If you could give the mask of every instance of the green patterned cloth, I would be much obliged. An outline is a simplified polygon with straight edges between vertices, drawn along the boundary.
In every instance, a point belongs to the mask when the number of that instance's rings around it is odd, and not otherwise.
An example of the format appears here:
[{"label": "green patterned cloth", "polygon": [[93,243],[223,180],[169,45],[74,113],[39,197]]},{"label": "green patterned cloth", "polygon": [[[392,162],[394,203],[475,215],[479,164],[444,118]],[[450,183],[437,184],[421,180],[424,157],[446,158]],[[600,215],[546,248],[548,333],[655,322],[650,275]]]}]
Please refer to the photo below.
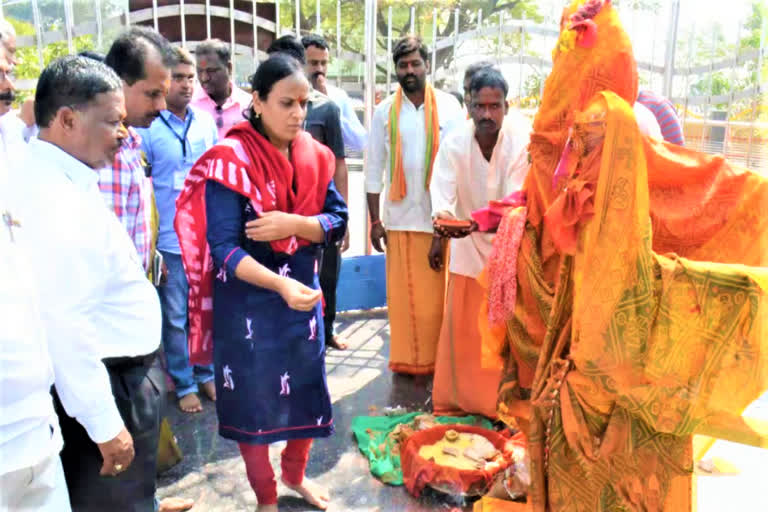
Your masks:
[{"label": "green patterned cloth", "polygon": [[[371,473],[385,483],[392,485],[403,485],[403,479],[399,454],[391,454],[391,442],[387,442],[388,436],[399,424],[411,424],[416,416],[426,414],[423,412],[414,412],[406,414],[393,416],[359,416],[352,419],[352,429],[361,452],[369,461]],[[464,417],[435,417],[436,421],[441,424],[455,424],[472,425],[490,429],[493,425],[488,419],[477,416],[468,416]],[[384,454],[379,448],[385,444]]]}]

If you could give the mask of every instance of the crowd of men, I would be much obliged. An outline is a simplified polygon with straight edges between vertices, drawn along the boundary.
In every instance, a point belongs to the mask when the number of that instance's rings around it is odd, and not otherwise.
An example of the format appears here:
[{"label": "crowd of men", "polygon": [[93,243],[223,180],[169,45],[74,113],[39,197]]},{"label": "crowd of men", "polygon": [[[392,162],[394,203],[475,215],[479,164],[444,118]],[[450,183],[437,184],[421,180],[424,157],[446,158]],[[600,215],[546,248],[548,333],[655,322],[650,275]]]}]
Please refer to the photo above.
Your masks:
[{"label": "crowd of men", "polygon": [[[4,510],[183,510],[193,505],[185,500],[155,500],[155,482],[160,425],[164,414],[167,371],[182,412],[202,412],[201,396],[216,401],[212,366],[190,366],[187,345],[187,283],[174,224],[176,199],[194,162],[242,120],[252,95],[235,85],[229,44],[213,39],[197,45],[194,57],[151,29],[135,27],[118,36],[105,56],[89,52],[52,61],[41,73],[34,96],[14,112],[13,68],[17,60],[14,29],[2,20],[0,56],[0,310],[0,507]],[[450,233],[435,228],[435,220],[469,219],[471,212],[520,190],[527,171],[530,122],[507,105],[508,85],[500,71],[485,61],[468,68],[464,83],[465,110],[455,97],[428,84],[428,48],[416,37],[405,37],[395,44],[392,55],[400,88],[378,105],[368,134],[359,121],[346,92],[327,83],[329,46],[321,36],[311,35],[299,40],[289,35],[274,40],[267,53],[284,52],[300,61],[312,86],[304,129],[336,155],[335,186],[348,199],[346,149],[367,150],[365,183],[374,249],[387,254],[387,294],[391,332],[390,369],[405,374],[435,374],[434,407],[440,413],[481,413],[493,418],[499,375],[480,366],[476,322],[483,291],[477,281],[491,250],[492,235],[469,227]],[[320,268],[328,346],[343,350],[347,346],[333,331],[341,254],[349,245],[349,234],[344,242],[325,248]],[[640,97],[657,117],[668,115],[669,104],[649,93]]]}]

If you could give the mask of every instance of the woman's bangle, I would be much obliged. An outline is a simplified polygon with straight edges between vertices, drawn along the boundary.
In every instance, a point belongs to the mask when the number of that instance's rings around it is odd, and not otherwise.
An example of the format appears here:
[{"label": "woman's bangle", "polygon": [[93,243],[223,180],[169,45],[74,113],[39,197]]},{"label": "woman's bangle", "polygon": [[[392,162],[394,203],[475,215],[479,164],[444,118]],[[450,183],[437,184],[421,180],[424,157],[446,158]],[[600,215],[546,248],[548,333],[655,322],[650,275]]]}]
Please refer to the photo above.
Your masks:
[{"label": "woman's bangle", "polygon": [[371,226],[375,226],[376,225],[381,224],[381,220],[379,219],[376,220],[372,222],[371,221]]}]

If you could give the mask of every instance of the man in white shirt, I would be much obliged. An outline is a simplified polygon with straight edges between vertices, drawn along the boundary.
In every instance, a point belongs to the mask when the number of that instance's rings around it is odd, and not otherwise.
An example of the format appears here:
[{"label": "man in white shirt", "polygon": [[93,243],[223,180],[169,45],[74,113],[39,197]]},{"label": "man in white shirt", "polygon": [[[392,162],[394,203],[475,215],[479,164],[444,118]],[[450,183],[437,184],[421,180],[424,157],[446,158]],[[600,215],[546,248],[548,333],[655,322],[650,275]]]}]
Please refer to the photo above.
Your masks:
[{"label": "man in white shirt", "polygon": [[[396,372],[415,374],[429,374],[433,372],[442,315],[446,277],[445,270],[431,271],[426,256],[432,244],[431,204],[429,190],[433,162],[441,139],[454,127],[464,122],[464,114],[457,100],[449,94],[435,89],[425,81],[429,70],[427,47],[418,38],[410,36],[397,41],[393,49],[393,58],[400,87],[394,94],[382,101],[375,111],[370,131],[366,167],[366,190],[371,223],[371,243],[377,251],[384,252],[382,241],[387,246],[387,296],[390,325],[390,369]],[[383,207],[384,215],[380,217],[380,194],[384,189],[386,193]]]},{"label": "man in white shirt", "polygon": [[62,459],[72,506],[77,510],[153,511],[161,400],[165,390],[163,372],[154,364],[160,341],[160,309],[157,295],[145,276],[134,246],[115,216],[106,209],[98,187],[98,170],[112,161],[127,133],[123,125],[125,107],[121,80],[104,64],[82,57],[65,57],[52,62],[39,77],[35,99],[35,116],[40,127],[39,138],[31,141],[23,166],[28,172],[15,174],[16,210],[24,225],[17,238],[20,245],[26,249],[38,280],[43,323],[49,335],[57,392],[54,398],[65,443]]},{"label": "man in white shirt", "polygon": [[[9,161],[0,155],[0,263],[0,382],[0,510],[33,510],[47,512],[67,512],[71,509],[59,453],[62,447],[62,439],[50,392],[55,372],[68,371],[60,365],[54,368],[41,319],[36,288],[34,283],[35,267],[30,264],[26,253],[15,240],[24,224],[8,200],[18,193],[8,184]],[[7,74],[10,68],[5,49],[0,44],[0,87],[14,87]],[[86,353],[73,354],[77,357],[89,357]],[[64,381],[58,384],[63,388],[68,384]]]},{"label": "man in white shirt", "polygon": [[[462,128],[456,130],[446,137],[440,147],[435,164],[431,192],[433,216],[440,219],[471,220],[471,212],[487,206],[489,201],[503,198],[521,189],[529,167],[527,150],[531,129],[531,123],[514,109],[509,113],[506,99],[508,84],[497,69],[486,67],[475,74],[471,81],[469,110],[471,117]],[[485,290],[476,279],[483,270],[492,250],[493,236],[487,233],[472,232],[471,228],[460,232],[451,240],[448,284],[443,321],[438,348],[433,391],[434,411],[443,414],[480,414],[495,418],[497,392],[500,378],[500,370],[482,369],[478,320]],[[437,239],[430,252],[430,264],[435,268],[443,267],[443,251]]]},{"label": "man in white shirt", "polygon": [[306,73],[314,89],[328,96],[340,108],[342,133],[345,146],[353,151],[364,151],[367,140],[367,134],[352,106],[351,99],[345,91],[328,83],[327,78],[327,71],[330,57],[328,44],[322,36],[315,34],[310,34],[302,38],[302,43],[305,49],[306,62],[305,67]]}]

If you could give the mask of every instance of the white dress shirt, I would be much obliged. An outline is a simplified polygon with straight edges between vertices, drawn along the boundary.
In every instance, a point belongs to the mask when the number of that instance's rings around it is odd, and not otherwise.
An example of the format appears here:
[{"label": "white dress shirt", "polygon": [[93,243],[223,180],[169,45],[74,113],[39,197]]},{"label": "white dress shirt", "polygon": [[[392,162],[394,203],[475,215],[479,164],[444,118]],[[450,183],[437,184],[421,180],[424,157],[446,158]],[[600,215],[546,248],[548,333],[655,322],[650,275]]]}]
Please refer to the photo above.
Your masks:
[{"label": "white dress shirt", "polygon": [[0,117],[0,156],[8,163],[7,170],[11,169],[18,170],[20,162],[26,149],[27,145],[24,136],[26,126],[23,121],[19,118],[15,112],[10,111]]},{"label": "white dress shirt", "polygon": [[326,88],[328,97],[339,107],[340,111],[342,134],[345,146],[356,151],[364,151],[367,141],[367,134],[365,129],[360,122],[355,111],[350,98],[345,90],[327,84]]},{"label": "white dress shirt", "polygon": [[[7,184],[7,161],[0,159],[0,476],[32,466],[61,451],[62,441],[50,391],[55,376],[49,355],[38,303],[38,295],[35,285],[35,269],[30,263],[28,256],[16,241],[26,226],[16,209],[11,207],[8,199],[17,192]],[[19,225],[9,227],[7,222]]]},{"label": "white dress shirt", "polygon": [[[423,103],[417,110],[404,93],[399,122],[403,163],[407,192],[406,196],[402,201],[391,202],[388,197],[390,182],[390,137],[387,129],[390,110],[394,99],[394,94],[387,98],[377,107],[372,120],[365,166],[366,176],[366,193],[384,193],[384,199],[382,220],[387,230],[400,231],[432,232],[430,193],[425,188],[425,166],[426,140],[425,129],[426,123]],[[454,128],[461,125],[465,117],[456,98],[435,88],[441,144],[447,134]]]},{"label": "white dress shirt", "polygon": [[17,209],[24,225],[17,238],[19,244],[26,249],[38,281],[43,322],[49,334],[49,349],[55,373],[56,388],[67,413],[83,425],[94,442],[99,443],[112,439],[124,427],[111,391],[109,378],[102,359],[110,357],[133,357],[151,353],[158,348],[160,340],[160,308],[157,294],[145,276],[133,244],[113,213],[106,208],[97,184],[98,173],[53,144],[33,138],[24,164],[26,172],[17,174]]},{"label": "white dress shirt", "polygon": [[[431,188],[433,214],[446,211],[461,220],[470,220],[472,211],[485,207],[490,200],[500,199],[522,188],[529,167],[527,149],[531,131],[531,122],[512,109],[505,118],[490,160],[486,160],[475,137],[475,127],[471,119],[447,136],[440,146],[434,167]],[[492,248],[493,234],[475,232],[464,238],[451,240],[449,272],[474,278],[478,276],[485,266]]]}]

